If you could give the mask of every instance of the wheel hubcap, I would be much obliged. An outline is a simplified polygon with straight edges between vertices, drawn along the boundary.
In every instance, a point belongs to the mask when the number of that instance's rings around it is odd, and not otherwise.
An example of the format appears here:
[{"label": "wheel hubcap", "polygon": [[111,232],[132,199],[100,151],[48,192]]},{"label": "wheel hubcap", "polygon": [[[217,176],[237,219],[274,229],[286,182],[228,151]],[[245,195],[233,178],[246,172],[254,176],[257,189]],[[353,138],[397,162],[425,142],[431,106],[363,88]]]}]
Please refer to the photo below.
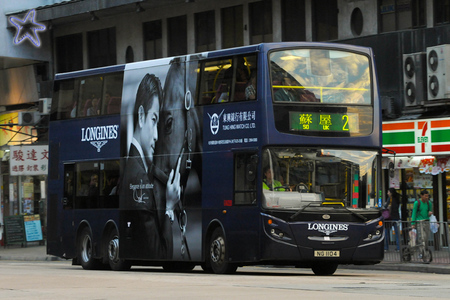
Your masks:
[{"label": "wheel hubcap", "polygon": [[82,246],[82,250],[81,252],[83,261],[88,262],[90,259],[92,255],[92,249],[91,240],[90,236],[86,235],[83,239]]},{"label": "wheel hubcap", "polygon": [[224,252],[225,254],[224,248],[225,244],[223,239],[222,237],[218,237],[217,239],[212,242],[210,251],[211,253],[211,257],[212,261],[216,263],[220,263],[223,262],[224,258]]},{"label": "wheel hubcap", "polygon": [[114,262],[117,262],[119,258],[119,241],[118,237],[115,237],[109,241],[108,251],[109,259]]}]

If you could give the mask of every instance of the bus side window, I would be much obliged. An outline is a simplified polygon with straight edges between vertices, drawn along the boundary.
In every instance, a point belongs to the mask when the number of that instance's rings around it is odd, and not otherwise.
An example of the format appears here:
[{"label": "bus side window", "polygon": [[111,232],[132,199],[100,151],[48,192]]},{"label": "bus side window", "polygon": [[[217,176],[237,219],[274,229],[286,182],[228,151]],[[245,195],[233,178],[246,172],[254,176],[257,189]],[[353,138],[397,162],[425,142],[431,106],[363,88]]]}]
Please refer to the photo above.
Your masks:
[{"label": "bus side window", "polygon": [[101,109],[101,114],[116,114],[120,113],[121,107],[121,99],[123,83],[123,73],[105,76],[103,86],[102,104]]},{"label": "bus side window", "polygon": [[100,198],[99,208],[119,208],[119,198],[118,189],[120,174],[120,165],[119,160],[114,160],[112,161],[105,161],[100,163],[101,168],[100,177]]},{"label": "bus side window", "polygon": [[79,94],[77,112],[77,116],[82,117],[99,115],[101,107],[101,100],[103,82],[103,78],[100,76],[92,76],[80,80],[79,90]]},{"label": "bus side window", "polygon": [[256,76],[257,70],[256,55],[251,55],[249,56],[239,56],[236,58],[235,69],[236,69],[234,81],[233,100],[235,102],[241,101],[256,100]]},{"label": "bus side window", "polygon": [[76,91],[75,80],[71,79],[69,80],[61,81],[55,83],[54,92],[54,103],[51,109],[51,120],[61,120],[63,119],[74,118],[76,115],[77,95]]},{"label": "bus side window", "polygon": [[98,208],[99,189],[100,191],[99,180],[99,162],[80,163],[76,164],[76,171],[75,175],[76,179],[76,186],[75,209]]},{"label": "bus side window", "polygon": [[232,59],[223,59],[219,60],[201,62],[202,73],[201,71],[201,78],[199,100],[199,104],[204,105],[217,103],[228,102],[231,90],[231,85],[233,77],[232,72],[233,71],[232,64]]},{"label": "bus side window", "polygon": [[234,172],[234,205],[256,205],[256,177],[257,161],[257,157],[255,153],[235,153]]}]

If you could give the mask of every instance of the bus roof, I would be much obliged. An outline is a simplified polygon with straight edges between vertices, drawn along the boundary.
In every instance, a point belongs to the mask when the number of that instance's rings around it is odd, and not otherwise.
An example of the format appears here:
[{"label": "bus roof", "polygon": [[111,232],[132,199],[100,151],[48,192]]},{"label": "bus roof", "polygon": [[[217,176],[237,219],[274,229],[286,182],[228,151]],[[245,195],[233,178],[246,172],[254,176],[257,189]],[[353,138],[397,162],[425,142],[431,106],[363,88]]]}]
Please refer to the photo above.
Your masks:
[{"label": "bus roof", "polygon": [[64,73],[60,73],[55,75],[55,80],[62,80],[70,78],[82,77],[101,74],[117,72],[123,71],[125,68],[125,64],[120,64],[122,65],[117,65],[88,69]]},{"label": "bus roof", "polygon": [[264,43],[246,46],[223,49],[200,53],[188,54],[179,56],[162,58],[136,62],[125,64],[88,69],[64,73],[55,74],[55,80],[62,80],[72,78],[124,71],[126,69],[134,69],[142,67],[146,67],[160,65],[169,64],[171,60],[176,58],[185,59],[214,58],[218,57],[257,52],[262,50],[264,51],[268,51],[272,49],[295,47],[319,47],[340,48],[348,50],[371,52],[370,47],[364,47],[351,45],[347,45],[335,43],[313,42],[276,42],[272,43]]}]

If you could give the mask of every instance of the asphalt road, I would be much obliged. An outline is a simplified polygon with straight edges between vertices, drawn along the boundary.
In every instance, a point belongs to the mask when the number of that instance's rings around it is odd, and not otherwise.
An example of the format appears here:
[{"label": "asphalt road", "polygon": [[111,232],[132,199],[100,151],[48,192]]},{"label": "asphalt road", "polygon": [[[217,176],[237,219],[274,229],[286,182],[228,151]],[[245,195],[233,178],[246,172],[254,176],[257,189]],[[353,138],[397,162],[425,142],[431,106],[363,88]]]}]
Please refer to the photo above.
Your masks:
[{"label": "asphalt road", "polygon": [[450,275],[376,270],[339,269],[333,276],[322,277],[314,276],[310,269],[251,267],[239,268],[235,275],[214,275],[204,273],[199,267],[188,273],[168,273],[159,268],[133,268],[126,272],[100,271],[87,271],[78,266],[72,266],[70,262],[62,261],[29,262],[25,261],[0,261],[0,299],[170,299],[289,299],[330,299],[334,300],[367,299],[408,299],[422,297],[429,299],[448,299],[450,294]]}]

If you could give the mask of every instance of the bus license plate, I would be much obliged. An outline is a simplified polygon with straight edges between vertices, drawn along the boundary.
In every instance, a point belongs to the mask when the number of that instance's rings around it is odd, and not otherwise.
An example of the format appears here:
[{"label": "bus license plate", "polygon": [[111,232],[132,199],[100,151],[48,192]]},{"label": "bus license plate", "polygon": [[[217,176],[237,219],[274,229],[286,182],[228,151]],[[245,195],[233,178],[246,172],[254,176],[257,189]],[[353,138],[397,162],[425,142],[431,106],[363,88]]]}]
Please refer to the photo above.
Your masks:
[{"label": "bus license plate", "polygon": [[314,257],[340,257],[340,251],[336,251],[322,250],[317,250],[315,251],[314,252]]}]

